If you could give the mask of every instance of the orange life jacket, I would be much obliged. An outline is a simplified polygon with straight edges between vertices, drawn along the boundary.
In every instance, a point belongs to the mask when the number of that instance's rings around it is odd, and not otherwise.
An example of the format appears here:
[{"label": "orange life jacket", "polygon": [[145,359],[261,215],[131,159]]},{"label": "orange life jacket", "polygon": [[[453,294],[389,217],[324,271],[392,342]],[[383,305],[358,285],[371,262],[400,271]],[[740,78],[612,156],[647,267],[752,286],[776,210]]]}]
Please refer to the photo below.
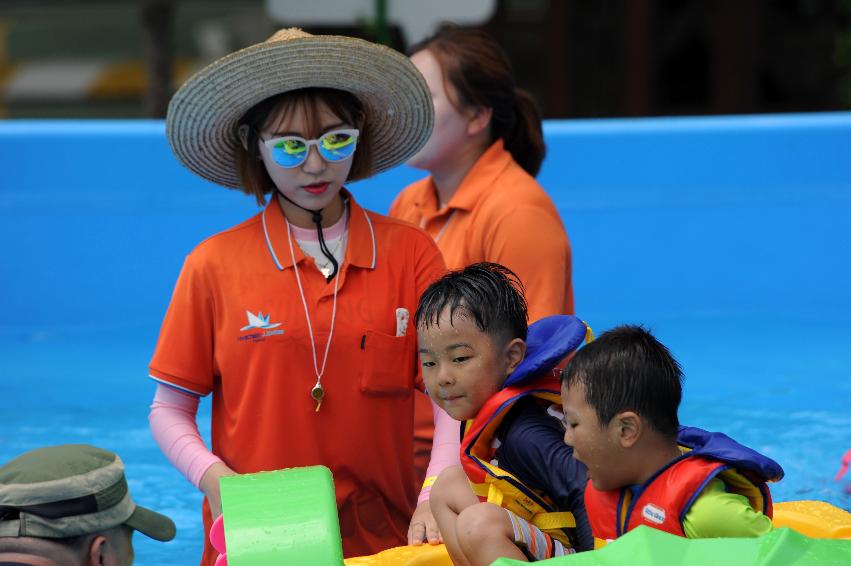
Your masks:
[{"label": "orange life jacket", "polygon": [[611,541],[640,525],[645,525],[684,537],[683,521],[694,502],[711,480],[717,477],[725,483],[727,491],[745,496],[755,510],[772,518],[773,510],[771,496],[766,482],[779,480],[784,473],[776,462],[741,445],[722,434],[712,433],[689,427],[683,427],[678,438],[683,455],[666,466],[640,488],[635,498],[629,488],[599,492],[589,481],[585,490],[585,505],[594,538]]},{"label": "orange life jacket", "polygon": [[461,462],[475,494],[481,499],[501,506],[511,511],[569,547],[574,545],[575,538],[572,531],[577,524],[572,513],[558,510],[551,499],[545,494],[529,487],[512,474],[492,463],[495,452],[493,441],[495,433],[513,405],[523,397],[532,396],[553,404],[561,404],[559,380],[553,377],[546,377],[502,389],[488,400],[475,418],[465,423],[461,447]]}]

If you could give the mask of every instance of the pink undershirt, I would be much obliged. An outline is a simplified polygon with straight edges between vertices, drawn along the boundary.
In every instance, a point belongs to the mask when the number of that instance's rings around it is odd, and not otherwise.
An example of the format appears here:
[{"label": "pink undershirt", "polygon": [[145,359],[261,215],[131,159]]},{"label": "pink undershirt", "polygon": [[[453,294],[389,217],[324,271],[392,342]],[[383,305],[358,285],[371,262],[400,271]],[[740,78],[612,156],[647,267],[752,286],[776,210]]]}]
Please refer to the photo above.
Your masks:
[{"label": "pink undershirt", "polygon": [[[289,224],[293,236],[299,246],[306,255],[313,258],[317,268],[321,265],[327,269],[329,268],[328,261],[321,249],[316,228],[304,228]],[[347,232],[347,213],[344,213],[338,221],[331,226],[323,228],[323,235],[326,245],[326,249],[330,249],[338,264],[342,264],[345,254],[345,244]],[[326,276],[331,272],[319,270]]]},{"label": "pink undershirt", "polygon": [[[199,398],[189,393],[178,390],[160,382],[157,387],[149,416],[149,423],[155,440],[168,459],[194,486],[198,487],[206,471],[213,465],[223,461],[208,449],[200,434],[196,420]],[[427,477],[436,477],[445,467],[459,464],[460,444],[460,423],[453,419],[432,401],[435,431]],[[319,241],[316,229],[307,229],[290,225],[293,235],[306,254],[313,256],[311,244]],[[324,238],[331,241],[344,237],[346,230],[346,219],[344,215],[333,225],[322,230]],[[431,486],[422,489],[418,499],[418,503],[428,499]]]},{"label": "pink undershirt", "polygon": [[[200,434],[196,420],[199,398],[159,382],[157,387],[149,416],[149,423],[155,440],[168,459],[194,486],[199,487],[203,476],[210,467],[222,460],[211,452],[205,444]],[[432,401],[435,431],[427,477],[437,476],[446,467],[458,464],[460,450],[459,429],[460,423],[453,419]],[[431,486],[422,489],[418,498],[418,503],[428,499]]]},{"label": "pink undershirt", "polygon": [[[344,213],[337,222],[331,226],[323,228],[323,237],[327,240],[339,238],[345,233],[346,229],[347,219]],[[318,234],[315,227],[305,228],[290,224],[290,228],[294,237],[298,241],[318,241]]]}]

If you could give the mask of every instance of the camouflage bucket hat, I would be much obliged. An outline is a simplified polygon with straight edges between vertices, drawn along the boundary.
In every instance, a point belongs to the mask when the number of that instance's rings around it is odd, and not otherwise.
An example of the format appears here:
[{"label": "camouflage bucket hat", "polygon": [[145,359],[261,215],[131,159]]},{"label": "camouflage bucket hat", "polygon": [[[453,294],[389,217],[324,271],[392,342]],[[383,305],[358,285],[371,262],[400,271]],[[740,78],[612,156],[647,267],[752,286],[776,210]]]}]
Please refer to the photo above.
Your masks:
[{"label": "camouflage bucket hat", "polygon": [[121,459],[112,452],[89,445],[62,445],[38,449],[21,455],[0,467],[0,537],[28,536],[46,538],[63,538],[98,533],[123,524],[159,541],[167,541],[174,538],[176,530],[173,522],[170,518],[135,504],[130,495]]}]

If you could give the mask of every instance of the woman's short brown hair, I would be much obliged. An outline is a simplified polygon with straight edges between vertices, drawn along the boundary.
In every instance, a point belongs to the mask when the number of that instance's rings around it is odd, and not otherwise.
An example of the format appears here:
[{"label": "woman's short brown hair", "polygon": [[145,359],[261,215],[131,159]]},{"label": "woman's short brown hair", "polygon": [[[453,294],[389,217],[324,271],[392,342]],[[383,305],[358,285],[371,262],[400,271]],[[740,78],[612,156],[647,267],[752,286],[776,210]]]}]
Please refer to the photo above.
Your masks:
[{"label": "woman's short brown hair", "polygon": [[355,95],[341,90],[322,88],[306,88],[280,94],[266,99],[248,110],[238,123],[236,133],[242,143],[237,152],[237,172],[241,181],[243,193],[254,195],[259,205],[264,205],[266,201],[265,196],[275,190],[275,185],[269,176],[261,159],[258,141],[260,131],[270,126],[270,120],[277,115],[280,122],[286,120],[298,109],[302,109],[306,116],[308,131],[304,132],[304,136],[315,137],[321,135],[320,126],[320,110],[324,106],[342,120],[360,130],[357,148],[355,152],[349,178],[360,178],[369,176],[372,168],[372,153],[369,137],[365,131],[366,119],[362,105]]},{"label": "woman's short brown hair", "polygon": [[493,38],[482,30],[462,27],[451,24],[444,24],[431,36],[412,46],[408,51],[409,55],[425,50],[429,51],[439,63],[444,79],[444,84],[449,83],[454,88],[459,100],[450,100],[458,109],[482,107],[492,109],[490,129],[491,141],[502,140],[516,162],[533,177],[537,175],[546,152],[543,136],[541,116],[531,95],[522,89],[516,88],[513,69],[507,54]]}]

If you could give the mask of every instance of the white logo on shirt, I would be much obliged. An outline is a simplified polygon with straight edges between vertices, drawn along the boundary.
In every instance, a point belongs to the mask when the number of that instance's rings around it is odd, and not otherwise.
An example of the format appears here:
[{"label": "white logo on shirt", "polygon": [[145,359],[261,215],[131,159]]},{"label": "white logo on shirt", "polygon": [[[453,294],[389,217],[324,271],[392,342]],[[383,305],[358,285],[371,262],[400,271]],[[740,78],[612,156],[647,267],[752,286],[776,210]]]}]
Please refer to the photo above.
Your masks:
[{"label": "white logo on shirt", "polygon": [[270,314],[263,315],[262,311],[256,315],[249,311],[246,312],[249,324],[241,328],[241,331],[244,331],[254,329],[270,329],[275,328],[281,325],[281,323],[270,323]]},{"label": "white logo on shirt", "polygon": [[665,510],[654,505],[649,503],[643,507],[642,512],[642,516],[649,521],[660,525],[664,523],[666,516]]}]

